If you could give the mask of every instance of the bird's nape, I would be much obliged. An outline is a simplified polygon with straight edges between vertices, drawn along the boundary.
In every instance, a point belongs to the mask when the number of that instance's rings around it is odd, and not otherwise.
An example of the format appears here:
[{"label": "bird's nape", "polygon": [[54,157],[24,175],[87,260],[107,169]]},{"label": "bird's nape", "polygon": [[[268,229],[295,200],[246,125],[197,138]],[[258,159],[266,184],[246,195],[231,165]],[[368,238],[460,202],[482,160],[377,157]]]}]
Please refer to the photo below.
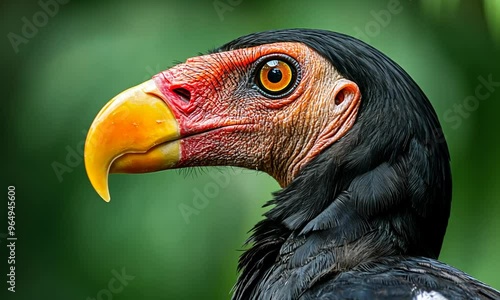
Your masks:
[{"label": "bird's nape", "polygon": [[447,143],[441,138],[442,130],[435,112],[425,94],[400,66],[376,49],[352,37],[329,31],[302,29],[288,29],[251,34],[237,39],[205,55],[194,58],[156,75],[149,81],[117,96],[99,113],[89,132],[85,152],[85,162],[89,177],[96,190],[107,199],[107,172],[144,172],[196,166],[237,166],[268,172],[284,188],[275,194],[264,220],[257,224],[248,242],[249,248],[240,258],[240,276],[234,290],[233,299],[413,299],[425,294],[450,299],[459,298],[500,299],[500,293],[463,273],[437,261],[448,221],[451,202],[451,176]]}]

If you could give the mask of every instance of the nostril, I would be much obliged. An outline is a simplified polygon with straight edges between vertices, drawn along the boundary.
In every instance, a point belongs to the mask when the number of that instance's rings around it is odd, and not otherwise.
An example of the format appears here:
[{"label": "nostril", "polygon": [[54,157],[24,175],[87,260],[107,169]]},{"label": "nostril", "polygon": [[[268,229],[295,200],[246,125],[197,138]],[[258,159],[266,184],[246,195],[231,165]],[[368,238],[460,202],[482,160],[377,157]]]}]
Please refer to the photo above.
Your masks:
[{"label": "nostril", "polygon": [[190,91],[184,88],[176,88],[172,90],[175,93],[185,102],[189,103],[190,101],[191,95]]}]

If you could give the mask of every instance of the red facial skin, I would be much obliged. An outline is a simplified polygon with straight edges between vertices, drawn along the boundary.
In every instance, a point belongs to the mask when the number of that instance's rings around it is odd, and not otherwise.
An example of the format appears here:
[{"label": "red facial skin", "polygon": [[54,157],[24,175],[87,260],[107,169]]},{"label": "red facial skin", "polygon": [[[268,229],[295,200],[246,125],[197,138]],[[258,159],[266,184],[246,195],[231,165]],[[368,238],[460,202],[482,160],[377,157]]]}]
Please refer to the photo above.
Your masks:
[{"label": "red facial skin", "polygon": [[[190,58],[183,64],[178,65],[153,77],[163,99],[171,109],[179,124],[181,138],[181,157],[176,167],[230,165],[265,171],[272,176],[283,186],[288,185],[306,163],[345,134],[350,129],[356,118],[361,98],[358,86],[353,82],[342,78],[330,63],[310,48],[300,43],[277,43]],[[256,61],[265,56],[274,54],[286,55],[297,61],[301,76],[296,87],[284,97],[277,99],[270,99],[261,93],[255,83]],[[175,89],[182,89],[189,91],[190,99],[180,96]]]}]

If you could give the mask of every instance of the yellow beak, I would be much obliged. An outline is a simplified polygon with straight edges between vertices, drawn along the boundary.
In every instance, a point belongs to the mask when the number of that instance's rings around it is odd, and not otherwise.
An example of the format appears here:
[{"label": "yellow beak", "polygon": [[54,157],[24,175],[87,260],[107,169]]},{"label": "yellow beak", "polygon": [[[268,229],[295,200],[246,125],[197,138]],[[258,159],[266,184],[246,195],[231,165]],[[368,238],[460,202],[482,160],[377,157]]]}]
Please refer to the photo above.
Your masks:
[{"label": "yellow beak", "polygon": [[108,187],[108,173],[142,173],[162,170],[173,167],[178,162],[180,157],[179,126],[173,114],[164,101],[160,97],[160,93],[152,79],[139,85],[122,92],[105,105],[96,117],[91,126],[86,139],[84,156],[87,173],[92,185],[98,194],[106,201],[111,201]]}]

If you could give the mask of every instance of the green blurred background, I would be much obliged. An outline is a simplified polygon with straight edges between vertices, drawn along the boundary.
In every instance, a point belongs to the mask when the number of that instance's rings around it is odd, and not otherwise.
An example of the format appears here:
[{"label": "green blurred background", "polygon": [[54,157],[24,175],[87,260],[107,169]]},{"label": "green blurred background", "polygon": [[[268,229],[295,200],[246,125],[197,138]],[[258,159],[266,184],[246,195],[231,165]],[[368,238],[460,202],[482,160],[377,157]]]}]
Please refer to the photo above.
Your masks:
[{"label": "green blurred background", "polygon": [[[499,87],[491,87],[485,100],[473,102],[477,87],[482,85],[480,77],[500,82],[500,1],[427,0],[337,1],[255,1],[245,0],[195,1],[69,1],[45,20],[39,2],[7,0],[1,3],[1,73],[2,94],[1,115],[3,145],[2,188],[7,195],[7,185],[15,185],[17,198],[17,292],[6,294],[6,276],[0,279],[1,299],[112,299],[200,299],[227,299],[236,277],[237,259],[248,231],[264,211],[261,207],[279,187],[268,175],[237,169],[223,168],[192,172],[171,171],[142,175],[115,175],[110,178],[112,202],[104,203],[93,190],[86,176],[80,154],[87,129],[100,108],[114,95],[189,57],[197,55],[247,33],[278,28],[302,27],[334,30],[357,36],[381,50],[404,67],[431,99],[441,120],[451,150],[454,180],[454,199],[451,219],[440,259],[500,289],[500,217],[500,143],[498,138],[500,103]],[[0,274],[6,274],[6,202],[0,203]],[[109,292],[108,284],[124,268],[131,279],[116,293]],[[22,37],[25,20],[32,21],[41,25],[20,44],[12,43],[12,33]],[[207,206],[192,202],[198,193],[207,194]],[[458,114],[456,105],[466,105],[465,115]],[[190,207],[195,213],[187,217],[180,212]],[[396,4],[398,13],[383,14]],[[224,176],[230,176],[229,185],[220,184]]]}]

